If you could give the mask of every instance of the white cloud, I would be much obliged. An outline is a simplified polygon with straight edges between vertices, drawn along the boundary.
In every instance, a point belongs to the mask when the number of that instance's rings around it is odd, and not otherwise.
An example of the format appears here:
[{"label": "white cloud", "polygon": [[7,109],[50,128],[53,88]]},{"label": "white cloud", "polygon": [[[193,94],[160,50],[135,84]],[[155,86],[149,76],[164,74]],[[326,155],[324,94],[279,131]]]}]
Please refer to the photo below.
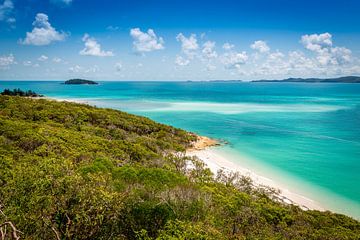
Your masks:
[{"label": "white cloud", "polygon": [[203,44],[202,54],[205,59],[210,59],[208,60],[215,58],[217,58],[217,52],[213,49],[215,49],[215,42],[209,41],[208,41]]},{"label": "white cloud", "polygon": [[333,62],[334,60],[337,61],[332,64],[339,65],[345,64],[351,62],[351,58],[352,58],[351,54],[352,54],[351,50],[348,49],[344,47],[333,47],[335,48],[331,48],[331,53],[333,58]]},{"label": "white cloud", "polygon": [[206,66],[206,70],[209,71],[215,71],[217,67],[215,65],[209,64]]},{"label": "white cloud", "polygon": [[78,65],[74,65],[76,66],[73,66],[68,69],[70,73],[71,73],[77,74],[84,75],[91,73],[96,73],[100,71],[100,68],[96,65],[93,66],[88,68],[85,68]]},{"label": "white cloud", "polygon": [[274,52],[270,54],[269,53],[268,60],[272,62],[277,62],[281,60],[285,57],[285,55],[279,51],[275,51],[277,52]]},{"label": "white cloud", "polygon": [[148,31],[147,32],[143,32],[138,28],[134,28],[130,30],[130,35],[133,39],[133,46],[135,51],[139,53],[151,52],[152,51],[164,49],[164,41],[162,37],[157,37],[153,29],[148,29]]},{"label": "white cloud", "polygon": [[38,59],[38,61],[44,61],[48,60],[48,57],[44,55],[41,55]]},{"label": "white cloud", "polygon": [[222,47],[223,47],[224,50],[230,50],[234,48],[235,46],[234,45],[227,42],[228,43],[224,43]]},{"label": "white cloud", "polygon": [[51,60],[54,61],[52,62],[59,63],[63,61],[61,58],[55,57]]},{"label": "white cloud", "polygon": [[289,52],[289,58],[288,63],[289,61],[289,67],[291,71],[307,71],[305,72],[313,71],[316,67],[316,63],[313,59],[306,57],[304,53],[299,51],[293,51]]},{"label": "white cloud", "polygon": [[100,71],[100,69],[97,65],[93,65],[95,66],[88,68],[83,71],[86,73],[96,73]]},{"label": "white cloud", "polygon": [[197,39],[195,34],[191,34],[190,37],[186,38],[182,33],[179,33],[176,38],[177,41],[181,42],[181,47],[182,51],[186,54],[188,58],[192,59],[196,54],[197,49],[198,51],[199,46],[197,42]]},{"label": "white cloud", "polygon": [[35,20],[33,23],[34,28],[31,32],[27,32],[26,34],[26,38],[24,40],[20,40],[20,43],[27,45],[35,45],[37,46],[48,45],[52,42],[57,41],[62,41],[68,36],[65,33],[56,31],[56,29],[52,27],[48,20],[48,16],[47,15],[42,13],[38,13],[35,18]]},{"label": "white cloud", "polygon": [[81,55],[96,56],[101,57],[105,57],[114,56],[113,52],[109,51],[105,51],[101,50],[101,45],[93,38],[89,36],[89,34],[85,33],[82,39],[82,40],[85,44],[85,48],[80,51],[79,54]]},{"label": "white cloud", "polygon": [[11,17],[14,7],[12,0],[3,0],[5,1],[1,4],[0,5],[0,21],[5,21],[9,23],[15,23],[15,18]]},{"label": "white cloud", "polygon": [[8,56],[0,56],[0,69],[7,69],[11,66],[9,65],[17,64],[15,60],[15,56],[14,58],[13,54],[9,54]]},{"label": "white cloud", "polygon": [[74,66],[69,68],[69,72],[74,73],[79,73],[83,68],[78,65],[76,65]]},{"label": "white cloud", "polygon": [[301,38],[301,42],[305,48],[315,53],[316,53],[316,57],[318,64],[322,66],[341,65],[347,64],[351,62],[352,58],[351,54],[352,54],[351,50],[344,47],[333,47],[332,35],[329,33],[323,33],[319,34],[303,35]]},{"label": "white cloud", "polygon": [[321,33],[323,34],[319,34],[303,35],[301,38],[301,42],[304,46],[307,49],[313,51],[318,52],[327,47],[331,47],[332,45],[332,35],[329,33]]},{"label": "white cloud", "polygon": [[221,60],[225,67],[225,68],[232,69],[240,69],[241,67],[241,65],[243,65],[247,62],[248,58],[248,56],[246,52],[245,51],[241,52],[238,52],[232,51],[226,53],[222,56]]},{"label": "white cloud", "polygon": [[179,66],[187,66],[190,62],[190,60],[181,56],[177,55],[175,60],[175,64]]},{"label": "white cloud", "polygon": [[35,64],[28,60],[29,61],[25,61],[24,60],[23,65],[27,67],[32,67],[37,68],[35,67],[39,67],[41,66],[37,63],[35,63]]},{"label": "white cloud", "polygon": [[261,40],[257,40],[259,41],[256,41],[252,44],[249,46],[253,49],[261,53],[266,53],[270,51],[270,49],[266,42]]},{"label": "white cloud", "polygon": [[123,67],[122,63],[121,62],[117,62],[115,65],[115,68],[117,72],[118,72],[122,71]]},{"label": "white cloud", "polygon": [[32,62],[30,61],[24,61],[23,64],[25,66],[32,66]]},{"label": "white cloud", "polygon": [[317,59],[320,64],[325,66],[328,65],[343,65],[350,62],[351,60],[351,54],[352,52],[348,49],[344,47],[336,47],[332,48],[327,48],[318,53]]}]

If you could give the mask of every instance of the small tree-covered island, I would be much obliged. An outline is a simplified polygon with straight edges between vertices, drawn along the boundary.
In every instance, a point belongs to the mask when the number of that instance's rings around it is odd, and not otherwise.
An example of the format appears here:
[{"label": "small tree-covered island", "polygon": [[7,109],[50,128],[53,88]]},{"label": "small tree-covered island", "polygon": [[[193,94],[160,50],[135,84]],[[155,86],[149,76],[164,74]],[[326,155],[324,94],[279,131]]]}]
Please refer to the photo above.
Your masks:
[{"label": "small tree-covered island", "polygon": [[0,219],[1,239],[360,239],[360,223],[347,216],[326,211],[303,210],[297,206],[277,200],[275,190],[264,187],[256,187],[248,177],[220,172],[215,175],[197,158],[186,157],[184,153],[186,149],[191,148],[198,137],[192,133],[169,126],[157,123],[149,119],[110,109],[102,109],[82,104],[0,95]]},{"label": "small tree-covered island", "polygon": [[73,85],[97,85],[98,83],[94,81],[90,80],[80,79],[71,79],[66,81],[62,84]]}]

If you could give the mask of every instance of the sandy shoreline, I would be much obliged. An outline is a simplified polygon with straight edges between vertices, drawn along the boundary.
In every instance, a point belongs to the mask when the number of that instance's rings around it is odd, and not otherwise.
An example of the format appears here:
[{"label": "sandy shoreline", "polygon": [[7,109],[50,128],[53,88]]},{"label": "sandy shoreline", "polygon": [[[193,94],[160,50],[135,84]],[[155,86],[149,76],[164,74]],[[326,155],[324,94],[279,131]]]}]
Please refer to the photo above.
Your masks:
[{"label": "sandy shoreline", "polygon": [[[236,159],[231,159],[227,158],[219,153],[214,146],[218,146],[219,144],[217,141],[206,137],[199,136],[197,142],[194,142],[194,146],[186,152],[187,156],[195,156],[202,160],[212,172],[216,174],[218,170],[222,169],[227,172],[238,172],[243,175],[248,176],[252,179],[255,185],[260,186],[266,186],[280,190],[279,199],[285,203],[297,205],[303,209],[318,210],[326,210],[320,206],[320,204],[312,200],[301,195],[291,191],[278,183],[268,178],[258,175],[252,171],[235,163],[240,161],[231,161]],[[242,157],[239,156],[237,160],[238,160]]]}]

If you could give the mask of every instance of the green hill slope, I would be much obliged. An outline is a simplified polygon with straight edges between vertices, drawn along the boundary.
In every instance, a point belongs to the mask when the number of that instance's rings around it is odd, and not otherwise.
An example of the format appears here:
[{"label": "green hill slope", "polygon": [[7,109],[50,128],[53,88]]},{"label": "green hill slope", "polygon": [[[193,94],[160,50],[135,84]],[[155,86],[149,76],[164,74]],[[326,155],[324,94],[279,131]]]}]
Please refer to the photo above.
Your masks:
[{"label": "green hill slope", "polygon": [[[235,175],[227,176],[221,173],[216,179],[198,160],[186,158],[181,154],[196,138],[193,134],[140,117],[109,109],[100,109],[80,104],[16,97],[0,96],[0,229],[7,227],[7,237],[13,232],[8,222],[13,223],[17,230],[16,234],[23,239],[360,239],[360,223],[346,216],[328,212],[304,211],[295,206],[287,205],[272,200],[271,189],[254,189],[249,179]],[[186,164],[192,164],[192,169],[186,168]]]}]

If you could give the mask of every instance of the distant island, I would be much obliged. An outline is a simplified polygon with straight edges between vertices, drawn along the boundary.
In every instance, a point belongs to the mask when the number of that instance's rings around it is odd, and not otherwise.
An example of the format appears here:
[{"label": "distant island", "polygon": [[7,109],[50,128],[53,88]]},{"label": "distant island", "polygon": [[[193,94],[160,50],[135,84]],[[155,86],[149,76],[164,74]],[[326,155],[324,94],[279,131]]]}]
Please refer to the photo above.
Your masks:
[{"label": "distant island", "polygon": [[98,84],[97,82],[89,80],[81,79],[71,79],[66,81],[65,80],[64,84],[83,84],[94,85]]},{"label": "distant island", "polygon": [[360,77],[356,76],[344,76],[346,77],[330,78],[323,79],[317,78],[291,78],[280,80],[256,80],[250,82],[295,82],[314,83],[360,83]]}]

